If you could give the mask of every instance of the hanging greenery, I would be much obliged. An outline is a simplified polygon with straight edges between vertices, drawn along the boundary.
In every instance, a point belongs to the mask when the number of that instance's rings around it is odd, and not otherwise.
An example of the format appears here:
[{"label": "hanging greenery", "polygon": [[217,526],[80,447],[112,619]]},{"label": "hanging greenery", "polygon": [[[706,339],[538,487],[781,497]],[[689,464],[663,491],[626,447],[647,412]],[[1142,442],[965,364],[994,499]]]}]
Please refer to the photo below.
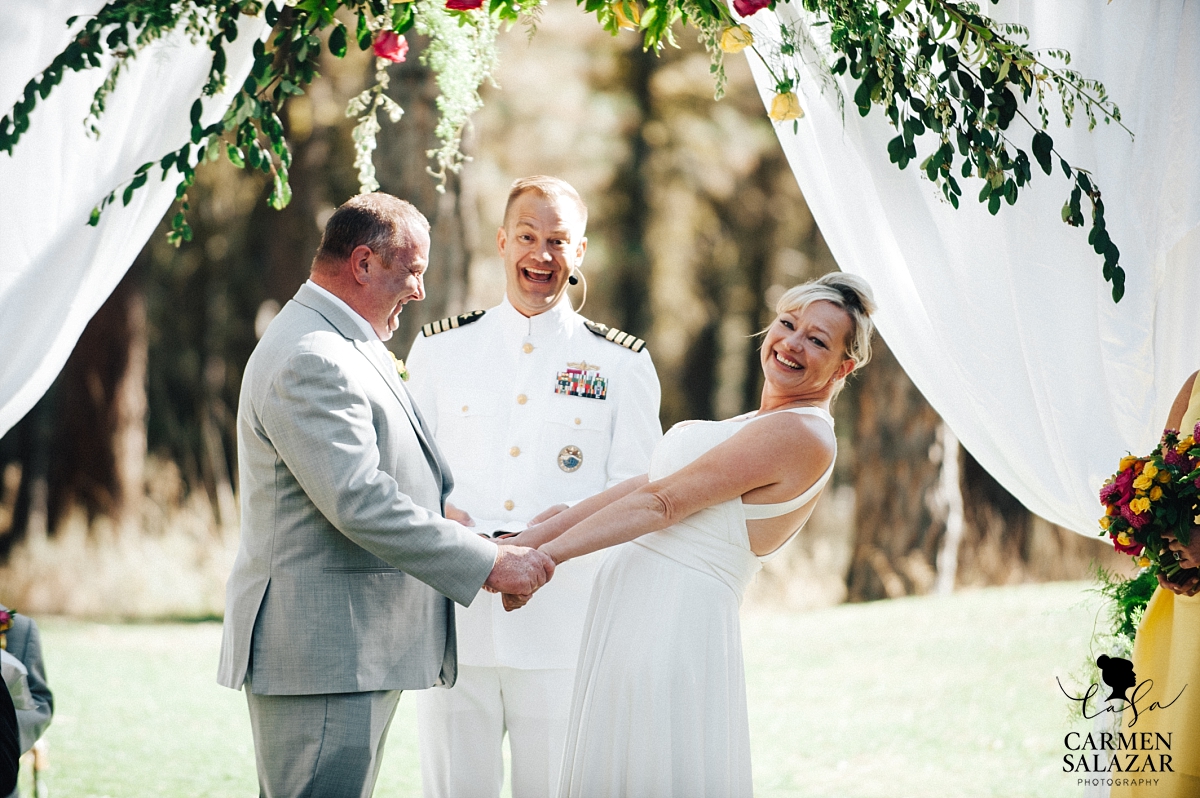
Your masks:
[{"label": "hanging greenery", "polygon": [[[978,200],[994,215],[1032,180],[1034,162],[1049,176],[1057,164],[1071,184],[1061,219],[1072,227],[1085,225],[1084,197],[1090,212],[1089,243],[1100,257],[1115,302],[1123,296],[1125,275],[1105,225],[1104,202],[1091,172],[1068,161],[1046,131],[1055,110],[1069,126],[1081,113],[1092,129],[1098,122],[1121,124],[1120,112],[1101,84],[1070,69],[1070,54],[1062,50],[1032,51],[1025,27],[993,21],[974,3],[949,0],[780,0],[732,0],[733,11],[717,0],[577,0],[607,31],[639,30],[647,50],[673,46],[677,23],[693,26],[710,54],[717,99],[724,93],[724,55],[749,50],[762,60],[776,84],[769,115],[778,124],[797,121],[805,115],[796,91],[803,71],[817,74],[818,89],[842,95],[837,75],[854,87],[853,104],[864,117],[877,105],[898,134],[887,145],[890,160],[902,170],[918,158],[917,139],[931,138],[931,152],[918,166],[956,209],[964,192],[958,179],[979,180]],[[23,96],[0,122],[0,151],[10,152],[25,132],[38,99],[45,99],[67,72],[110,66],[84,122],[92,135],[100,135],[105,103],[129,63],[145,47],[176,30],[207,44],[214,54],[209,79],[191,108],[191,137],[183,147],[141,167],[94,208],[90,224],[119,196],[126,205],[154,168],[179,174],[178,205],[168,237],[176,244],[189,239],[187,192],[199,162],[224,157],[240,168],[260,169],[274,178],[269,203],[278,209],[288,204],[290,153],[278,112],[290,96],[302,94],[315,77],[321,49],[342,58],[352,43],[376,56],[375,84],[350,101],[347,114],[357,119],[354,136],[360,187],[364,192],[378,188],[372,161],[381,113],[398,122],[403,110],[388,96],[387,66],[407,58],[406,34],[413,29],[430,39],[421,60],[437,74],[440,148],[429,152],[439,186],[462,166],[461,137],[469,118],[483,104],[478,92],[496,65],[495,37],[501,25],[525,21],[532,33],[542,1],[484,0],[195,0],[112,0],[94,16],[69,19],[76,37],[26,88]],[[262,15],[273,29],[270,36],[253,44],[253,68],[219,121],[202,126],[205,104],[227,84],[225,47],[237,39],[239,17]],[[755,26],[755,13],[775,9],[781,21]]]}]

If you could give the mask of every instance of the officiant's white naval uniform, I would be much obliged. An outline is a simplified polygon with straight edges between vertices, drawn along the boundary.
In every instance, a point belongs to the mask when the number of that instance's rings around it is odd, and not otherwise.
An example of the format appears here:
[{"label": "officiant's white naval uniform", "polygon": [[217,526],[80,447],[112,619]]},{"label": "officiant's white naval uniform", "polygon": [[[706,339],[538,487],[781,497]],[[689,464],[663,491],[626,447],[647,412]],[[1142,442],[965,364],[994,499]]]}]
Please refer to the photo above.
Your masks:
[{"label": "officiant's white naval uniform", "polygon": [[[647,472],[653,448],[662,435],[658,414],[661,387],[643,340],[590,321],[574,312],[565,293],[552,309],[530,318],[520,314],[506,299],[497,307],[425,325],[408,358],[409,387],[457,478],[449,502],[472,515],[478,532],[523,530],[528,520],[553,504],[578,502],[626,479]],[[457,607],[459,678],[454,688],[421,691],[417,700],[424,791],[427,798],[495,798],[503,780],[501,745],[505,731],[509,734],[514,798],[553,796],[557,786],[577,656],[594,574],[608,552],[602,551],[564,563],[530,603],[518,611],[505,613],[498,595],[481,596],[467,608]]]}]

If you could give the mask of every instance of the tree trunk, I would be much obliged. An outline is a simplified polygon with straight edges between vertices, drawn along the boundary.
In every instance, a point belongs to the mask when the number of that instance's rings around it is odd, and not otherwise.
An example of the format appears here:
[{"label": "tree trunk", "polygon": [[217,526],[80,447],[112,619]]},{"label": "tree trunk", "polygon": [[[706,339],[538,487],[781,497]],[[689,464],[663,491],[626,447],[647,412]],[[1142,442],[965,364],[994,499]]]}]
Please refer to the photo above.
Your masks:
[{"label": "tree trunk", "polygon": [[850,601],[863,601],[930,592],[935,583],[937,558],[946,526],[935,519],[936,507],[928,498],[934,494],[941,478],[942,454],[937,440],[941,419],[917,390],[881,339],[876,340],[872,363],[864,370],[857,388],[858,409],[855,427],[854,481],[856,502],[856,541],[847,584]]},{"label": "tree trunk", "polygon": [[[428,170],[432,162],[425,153],[441,145],[434,133],[439,117],[436,101],[439,94],[434,73],[420,62],[420,56],[428,43],[425,37],[408,34],[412,45],[405,62],[389,66],[390,85],[389,94],[406,111],[398,124],[384,123],[378,136],[379,146],[375,159],[380,189],[413,203],[427,218],[431,226],[430,266],[425,276],[426,300],[406,306],[389,346],[402,357],[424,323],[473,309],[464,307],[468,293],[471,244],[475,239],[477,221],[463,173],[449,173],[442,191]],[[470,147],[468,136],[463,143],[464,152]]]},{"label": "tree trunk", "polygon": [[144,466],[146,454],[147,376],[147,328],[146,307],[141,285],[146,256],[141,256],[88,324],[59,377],[55,421],[56,430],[49,476],[49,504],[51,529],[74,506],[83,507],[90,519],[102,514],[120,524],[136,517],[144,490]]}]

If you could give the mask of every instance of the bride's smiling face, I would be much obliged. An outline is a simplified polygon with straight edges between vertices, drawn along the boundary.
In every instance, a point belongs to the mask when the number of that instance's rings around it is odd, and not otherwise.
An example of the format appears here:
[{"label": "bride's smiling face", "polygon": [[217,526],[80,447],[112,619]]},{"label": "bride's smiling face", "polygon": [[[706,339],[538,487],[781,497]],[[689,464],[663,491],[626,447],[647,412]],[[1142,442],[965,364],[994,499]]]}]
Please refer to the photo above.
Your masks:
[{"label": "bride's smiling face", "polygon": [[802,310],[782,312],[768,329],[762,345],[761,360],[767,383],[784,393],[800,398],[819,398],[834,388],[838,380],[843,379],[853,370],[854,362],[847,357],[846,343],[854,324],[846,311],[829,301],[816,300]]}]

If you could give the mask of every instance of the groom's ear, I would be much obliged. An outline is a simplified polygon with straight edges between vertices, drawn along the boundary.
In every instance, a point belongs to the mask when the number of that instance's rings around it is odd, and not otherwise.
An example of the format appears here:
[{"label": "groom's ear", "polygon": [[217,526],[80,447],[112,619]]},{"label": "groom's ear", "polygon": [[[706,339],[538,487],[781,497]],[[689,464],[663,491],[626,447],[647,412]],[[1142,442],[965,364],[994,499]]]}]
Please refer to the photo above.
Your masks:
[{"label": "groom's ear", "polygon": [[363,245],[359,245],[350,253],[348,260],[350,271],[355,281],[362,285],[368,284],[370,280],[370,258],[374,254],[370,247]]}]

